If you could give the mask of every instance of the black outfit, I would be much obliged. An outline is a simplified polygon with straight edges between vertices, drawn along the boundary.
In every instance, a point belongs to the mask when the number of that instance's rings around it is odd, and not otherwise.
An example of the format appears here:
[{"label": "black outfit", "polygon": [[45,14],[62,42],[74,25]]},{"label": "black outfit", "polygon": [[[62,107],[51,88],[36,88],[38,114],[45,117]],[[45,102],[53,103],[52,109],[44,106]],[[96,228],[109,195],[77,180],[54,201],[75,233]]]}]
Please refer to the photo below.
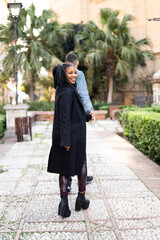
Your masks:
[{"label": "black outfit", "polygon": [[[50,152],[48,166],[48,172],[58,173],[67,177],[78,175],[80,176],[82,173],[82,169],[84,162],[85,158],[86,146],[86,120],[88,121],[93,117],[89,114],[86,114],[83,107],[78,94],[75,87],[65,84],[63,86],[59,86],[56,90],[54,119],[52,139],[52,146]],[[68,152],[64,147],[64,146],[71,146]]]},{"label": "black outfit", "polygon": [[[63,217],[69,217],[71,213],[69,208],[67,194],[68,196],[68,188],[69,180],[70,176],[78,175],[79,185],[79,191],[85,192],[85,189],[87,172],[86,159],[86,121],[88,121],[93,117],[89,114],[86,114],[85,112],[78,93],[76,90],[76,86],[71,84],[66,77],[65,70],[62,65],[59,65],[53,69],[54,82],[54,86],[56,90],[54,119],[53,123],[52,144],[49,156],[48,167],[47,171],[53,173],[59,173],[59,181],[61,198],[61,202],[59,203],[58,214]],[[85,200],[85,195],[79,193],[76,201],[75,210],[79,211],[82,208],[87,209],[89,205],[89,200]],[[65,146],[70,146],[70,148],[67,152]],[[66,66],[70,67],[68,63],[66,63]]]}]

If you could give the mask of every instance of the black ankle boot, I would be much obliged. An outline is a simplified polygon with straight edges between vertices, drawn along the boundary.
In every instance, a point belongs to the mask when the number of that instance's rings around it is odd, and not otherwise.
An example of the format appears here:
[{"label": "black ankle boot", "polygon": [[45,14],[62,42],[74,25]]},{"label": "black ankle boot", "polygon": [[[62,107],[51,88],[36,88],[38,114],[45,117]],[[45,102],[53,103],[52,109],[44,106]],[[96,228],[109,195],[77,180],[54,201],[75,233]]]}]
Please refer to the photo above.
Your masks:
[{"label": "black ankle boot", "polygon": [[83,193],[78,193],[78,196],[76,200],[75,210],[78,211],[80,211],[82,207],[82,209],[87,209],[89,207],[90,201],[85,199],[85,193],[81,194]]},{"label": "black ankle boot", "polygon": [[68,198],[66,196],[62,196],[61,201],[59,205],[58,214],[59,215],[63,217],[69,217],[71,214],[71,212],[68,205]]}]

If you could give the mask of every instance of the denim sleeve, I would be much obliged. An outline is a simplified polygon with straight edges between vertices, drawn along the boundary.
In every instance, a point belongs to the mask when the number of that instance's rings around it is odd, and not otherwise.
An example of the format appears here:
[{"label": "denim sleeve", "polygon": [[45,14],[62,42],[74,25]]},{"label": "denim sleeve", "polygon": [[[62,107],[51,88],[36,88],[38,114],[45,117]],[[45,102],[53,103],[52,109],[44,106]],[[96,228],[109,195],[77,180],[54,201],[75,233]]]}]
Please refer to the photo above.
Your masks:
[{"label": "denim sleeve", "polygon": [[85,77],[83,72],[79,71],[78,72],[78,77],[76,82],[77,84],[77,91],[79,94],[81,98],[81,99],[85,112],[89,112],[93,111],[93,108],[89,95],[86,82]]}]

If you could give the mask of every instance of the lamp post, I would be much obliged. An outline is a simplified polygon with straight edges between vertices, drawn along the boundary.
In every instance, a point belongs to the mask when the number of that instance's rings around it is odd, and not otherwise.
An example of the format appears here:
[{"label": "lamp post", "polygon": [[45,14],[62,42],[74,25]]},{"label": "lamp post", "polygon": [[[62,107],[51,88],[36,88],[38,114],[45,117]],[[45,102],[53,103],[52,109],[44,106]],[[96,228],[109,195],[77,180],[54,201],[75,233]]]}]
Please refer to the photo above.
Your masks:
[{"label": "lamp post", "polygon": [[18,85],[18,80],[17,63],[17,22],[20,17],[21,7],[22,9],[22,3],[18,3],[14,1],[13,3],[8,3],[7,6],[10,12],[10,15],[13,20],[14,24],[14,45],[15,61],[15,72],[14,76],[16,88],[16,104],[18,104],[18,89],[17,91]]},{"label": "lamp post", "polygon": [[160,18],[149,18],[146,20],[151,21],[160,21]]}]

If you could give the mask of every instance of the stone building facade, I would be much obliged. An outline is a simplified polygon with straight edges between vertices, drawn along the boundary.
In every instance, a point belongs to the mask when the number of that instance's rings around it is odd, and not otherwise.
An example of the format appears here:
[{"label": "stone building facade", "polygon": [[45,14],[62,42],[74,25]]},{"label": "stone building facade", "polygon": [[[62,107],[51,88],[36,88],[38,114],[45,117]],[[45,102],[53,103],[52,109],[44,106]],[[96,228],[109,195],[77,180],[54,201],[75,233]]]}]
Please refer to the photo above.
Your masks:
[{"label": "stone building facade", "polygon": [[[101,28],[99,13],[101,8],[111,8],[114,10],[120,10],[120,19],[126,14],[130,14],[134,16],[134,20],[130,24],[131,34],[138,40],[146,37],[150,39],[152,43],[152,50],[155,55],[155,62],[148,62],[147,67],[144,71],[147,73],[156,72],[160,67],[160,21],[148,21],[148,18],[160,17],[160,1],[154,0],[150,1],[150,0],[96,0],[50,0],[50,8],[54,10],[58,14],[60,23],[72,22],[73,23],[85,23],[91,20],[95,22]],[[124,102],[124,104],[132,104],[135,95],[143,95],[145,90],[140,90],[137,84],[133,84],[133,78],[135,81],[140,72],[138,69],[138,73],[133,77],[130,77],[130,80],[125,89],[122,89],[122,92],[117,93],[117,99],[115,99],[115,102]]]}]

